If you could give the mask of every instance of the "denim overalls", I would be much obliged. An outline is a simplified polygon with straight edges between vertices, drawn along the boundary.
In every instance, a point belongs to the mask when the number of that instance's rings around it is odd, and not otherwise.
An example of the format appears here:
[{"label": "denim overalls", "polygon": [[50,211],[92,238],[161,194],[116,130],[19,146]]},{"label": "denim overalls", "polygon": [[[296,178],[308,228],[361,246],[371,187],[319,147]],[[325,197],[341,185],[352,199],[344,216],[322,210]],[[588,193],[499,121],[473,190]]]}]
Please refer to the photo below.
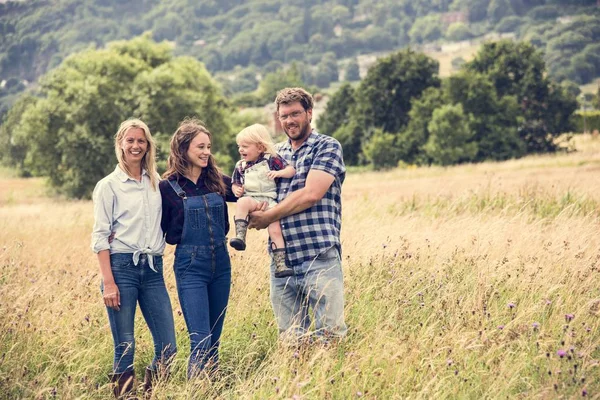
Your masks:
[{"label": "denim overalls", "polygon": [[218,348],[230,292],[231,278],[231,263],[226,245],[224,212],[225,202],[219,194],[211,193],[200,196],[187,197],[176,180],[168,180],[169,184],[182,199],[185,214],[181,242],[176,246],[174,269],[179,299],[190,337],[191,351],[188,367],[188,377],[190,378],[206,367],[209,360],[213,366],[218,362]]}]

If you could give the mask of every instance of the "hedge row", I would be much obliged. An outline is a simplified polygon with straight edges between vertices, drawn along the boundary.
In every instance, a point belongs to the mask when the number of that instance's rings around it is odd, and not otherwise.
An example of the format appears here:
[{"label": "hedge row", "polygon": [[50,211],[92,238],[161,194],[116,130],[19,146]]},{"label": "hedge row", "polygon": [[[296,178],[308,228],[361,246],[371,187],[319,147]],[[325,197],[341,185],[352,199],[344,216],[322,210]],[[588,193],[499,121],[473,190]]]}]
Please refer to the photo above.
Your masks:
[{"label": "hedge row", "polygon": [[596,130],[600,131],[600,111],[596,110],[583,112],[578,111],[571,116],[574,128],[574,132],[579,133],[584,133],[584,114],[585,116],[585,125],[587,129],[587,132],[592,132]]}]

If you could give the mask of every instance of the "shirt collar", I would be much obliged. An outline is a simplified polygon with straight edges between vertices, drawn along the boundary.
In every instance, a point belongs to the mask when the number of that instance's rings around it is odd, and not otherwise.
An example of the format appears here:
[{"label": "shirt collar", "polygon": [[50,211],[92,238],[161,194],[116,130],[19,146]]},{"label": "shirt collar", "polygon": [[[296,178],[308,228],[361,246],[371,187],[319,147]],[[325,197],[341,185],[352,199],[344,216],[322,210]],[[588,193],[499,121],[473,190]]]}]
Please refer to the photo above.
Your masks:
[{"label": "shirt collar", "polygon": [[[136,180],[127,175],[127,173],[121,169],[118,163],[115,169],[115,172],[118,178],[121,182],[125,182],[128,180]],[[144,169],[142,169],[142,176],[147,175],[148,175],[146,170]]]},{"label": "shirt collar", "polygon": [[255,161],[249,161],[242,164],[243,165],[243,169],[246,169],[266,159],[266,153],[262,152]]},{"label": "shirt collar", "polygon": [[[310,147],[312,147],[316,141],[319,134],[314,128],[313,129],[312,127],[311,132],[307,138],[298,149],[294,150],[297,151],[305,146]],[[284,146],[287,150],[292,151],[294,151],[291,144],[291,140],[288,138]]]}]

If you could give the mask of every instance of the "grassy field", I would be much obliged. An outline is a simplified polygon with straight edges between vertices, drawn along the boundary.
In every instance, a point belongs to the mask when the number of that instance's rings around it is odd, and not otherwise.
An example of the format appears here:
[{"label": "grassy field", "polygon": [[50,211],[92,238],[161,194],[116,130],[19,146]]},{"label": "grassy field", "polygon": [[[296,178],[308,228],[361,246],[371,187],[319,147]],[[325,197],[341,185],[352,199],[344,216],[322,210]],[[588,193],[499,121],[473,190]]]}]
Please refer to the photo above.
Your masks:
[{"label": "grassy field", "polygon": [[[156,399],[235,398],[351,399],[444,398],[600,398],[600,142],[580,135],[574,153],[449,168],[409,168],[380,173],[350,173],[344,186],[343,256],[346,287],[346,308],[349,336],[334,347],[289,348],[278,342],[268,296],[266,232],[251,231],[247,252],[233,254],[233,285],[222,345],[222,377],[186,382],[185,371],[188,344],[170,267],[165,277],[172,297],[180,350],[171,380],[159,384],[153,395]],[[93,205],[87,201],[62,201],[45,198],[41,180],[18,180],[4,171],[0,185],[0,398],[63,399],[110,399],[108,380],[112,359],[112,340],[99,289],[100,281],[96,259],[89,247]],[[152,345],[148,329],[138,315],[136,370],[139,376],[151,358]],[[173,264],[173,248],[167,248],[165,265]]]}]

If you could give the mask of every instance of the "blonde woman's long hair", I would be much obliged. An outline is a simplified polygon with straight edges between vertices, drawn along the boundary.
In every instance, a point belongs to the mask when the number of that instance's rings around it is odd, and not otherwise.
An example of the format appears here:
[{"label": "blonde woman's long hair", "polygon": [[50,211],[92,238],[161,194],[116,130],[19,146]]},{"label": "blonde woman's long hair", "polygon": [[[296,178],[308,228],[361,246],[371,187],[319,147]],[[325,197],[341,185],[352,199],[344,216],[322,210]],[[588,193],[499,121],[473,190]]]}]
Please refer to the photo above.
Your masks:
[{"label": "blonde woman's long hair", "polygon": [[264,152],[274,156],[277,155],[274,145],[273,141],[269,132],[265,126],[260,124],[254,124],[245,128],[237,134],[236,139],[236,143],[244,142],[263,146]]},{"label": "blonde woman's long hair", "polygon": [[130,166],[126,162],[121,144],[127,132],[133,128],[138,128],[143,130],[147,143],[147,150],[142,159],[141,164],[142,169],[146,170],[151,182],[153,189],[157,190],[159,178],[156,165],[156,144],[147,125],[141,120],[132,118],[122,122],[115,136],[115,152],[120,168],[131,177],[133,176]]},{"label": "blonde woman's long hair", "polygon": [[[167,162],[167,171],[163,174],[163,178],[168,178],[173,175],[178,175],[183,178],[189,171],[191,164],[187,156],[190,145],[193,139],[200,133],[206,134],[212,144],[212,135],[201,120],[194,118],[186,118],[180,124],[178,128],[171,138],[170,147],[170,153]],[[212,154],[209,155],[207,167],[203,169],[202,173],[205,177],[205,184],[210,191],[224,196],[226,193],[226,188],[223,179],[223,175]]]}]

